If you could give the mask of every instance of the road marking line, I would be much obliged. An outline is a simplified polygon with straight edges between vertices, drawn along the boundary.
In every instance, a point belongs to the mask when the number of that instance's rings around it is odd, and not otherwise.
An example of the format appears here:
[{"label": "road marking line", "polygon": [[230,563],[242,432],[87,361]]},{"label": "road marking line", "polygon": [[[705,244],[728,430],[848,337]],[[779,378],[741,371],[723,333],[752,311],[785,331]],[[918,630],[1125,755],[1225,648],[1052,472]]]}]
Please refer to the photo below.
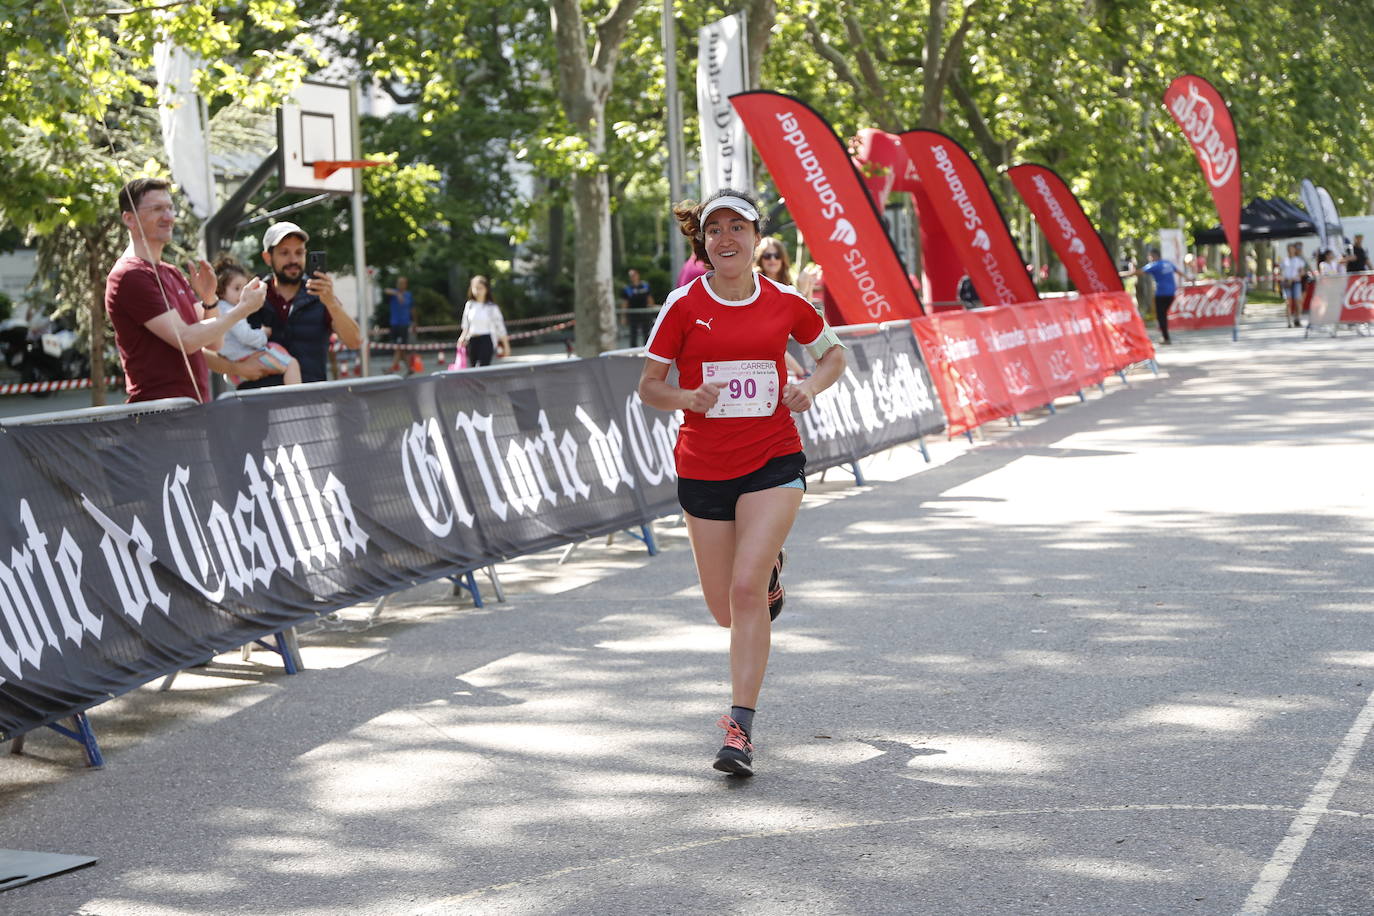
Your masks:
[{"label": "road marking line", "polygon": [[[976,810],[912,816],[892,819],[879,819],[777,829],[707,838],[584,863],[537,874],[518,877],[506,882],[485,886],[435,900],[411,912],[418,916],[448,912],[451,905],[495,893],[499,893],[542,881],[554,880],[597,869],[729,843],[783,836],[813,834],[906,824],[1043,815],[1193,811],[1207,813],[1250,812],[1273,813],[1291,813],[1297,810],[1290,806],[1262,804],[1189,804],[1177,803],[1035,808],[1037,809]],[[1335,816],[1374,820],[1374,814],[1330,808],[1326,813]]]},{"label": "road marking line", "polygon": [[1263,916],[1269,909],[1323,816],[1330,813],[1329,804],[1374,726],[1374,693],[1370,694],[1364,707],[1329,761],[1319,780],[1290,826],[1285,836],[1264,868],[1241,909],[1241,916]]}]

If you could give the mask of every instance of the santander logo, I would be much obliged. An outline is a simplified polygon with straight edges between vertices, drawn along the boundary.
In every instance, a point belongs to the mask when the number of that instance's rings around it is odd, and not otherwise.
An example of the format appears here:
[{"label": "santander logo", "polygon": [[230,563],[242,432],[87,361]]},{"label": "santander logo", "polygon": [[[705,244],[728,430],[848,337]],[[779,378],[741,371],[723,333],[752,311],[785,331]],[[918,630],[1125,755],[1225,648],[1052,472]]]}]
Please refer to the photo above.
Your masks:
[{"label": "santander logo", "polygon": [[842,217],[836,221],[834,229],[831,234],[830,240],[848,246],[852,246],[855,244],[857,237],[856,231],[852,224],[845,218]]},{"label": "santander logo", "polygon": [[1181,93],[1173,98],[1170,104],[1171,112],[1182,128],[1202,162],[1205,176],[1212,187],[1221,187],[1234,175],[1238,162],[1238,152],[1235,147],[1226,144],[1215,124],[1215,113],[1212,103],[1202,96],[1199,85],[1195,82],[1188,82],[1187,93]]},{"label": "santander logo", "polygon": [[1082,239],[1074,235],[1067,246],[1070,252],[1080,255],[1086,253],[1086,247]]},{"label": "santander logo", "polygon": [[975,233],[971,243],[975,247],[985,251],[990,251],[991,247],[990,239],[987,233],[983,228],[978,228]]}]

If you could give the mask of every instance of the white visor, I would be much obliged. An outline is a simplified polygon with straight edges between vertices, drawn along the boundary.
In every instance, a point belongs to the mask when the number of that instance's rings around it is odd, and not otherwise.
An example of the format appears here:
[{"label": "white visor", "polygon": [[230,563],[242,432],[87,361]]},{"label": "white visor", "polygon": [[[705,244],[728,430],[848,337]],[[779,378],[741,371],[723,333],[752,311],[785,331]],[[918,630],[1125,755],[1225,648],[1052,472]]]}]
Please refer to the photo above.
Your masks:
[{"label": "white visor", "polygon": [[730,209],[735,211],[748,221],[755,222],[759,221],[759,213],[749,202],[741,198],[733,196],[722,196],[711,201],[704,206],[700,219],[703,226],[708,216],[719,209]]}]

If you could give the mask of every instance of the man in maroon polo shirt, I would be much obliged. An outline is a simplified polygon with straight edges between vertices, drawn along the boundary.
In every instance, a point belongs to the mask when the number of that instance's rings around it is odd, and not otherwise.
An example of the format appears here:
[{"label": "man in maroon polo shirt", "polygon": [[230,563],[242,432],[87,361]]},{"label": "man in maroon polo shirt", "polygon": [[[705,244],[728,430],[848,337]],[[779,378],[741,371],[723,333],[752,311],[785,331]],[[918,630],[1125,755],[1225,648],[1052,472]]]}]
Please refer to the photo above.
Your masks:
[{"label": "man in maroon polo shirt", "polygon": [[[161,253],[172,237],[176,213],[167,180],[152,178],[130,180],[119,192],[121,219],[130,232],[131,245],[107,276],[105,305],[111,321],[126,380],[129,403],[174,397],[189,397],[206,403],[210,398],[209,374],[203,349],[217,347],[228,327],[260,308],[265,298],[265,285],[256,278],[244,288],[239,304],[220,316],[217,312],[216,278],[211,265],[201,259],[192,267],[190,283],[176,266],[162,262]],[[243,364],[245,373],[261,371]]]}]

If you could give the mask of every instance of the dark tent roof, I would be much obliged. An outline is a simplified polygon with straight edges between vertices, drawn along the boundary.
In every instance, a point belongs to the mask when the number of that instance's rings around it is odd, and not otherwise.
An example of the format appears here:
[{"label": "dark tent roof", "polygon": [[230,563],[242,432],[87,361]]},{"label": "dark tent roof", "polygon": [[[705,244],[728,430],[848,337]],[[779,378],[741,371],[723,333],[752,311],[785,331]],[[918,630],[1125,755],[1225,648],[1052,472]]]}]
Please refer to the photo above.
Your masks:
[{"label": "dark tent roof", "polygon": [[[1243,208],[1241,215],[1241,241],[1291,238],[1318,234],[1316,228],[1306,212],[1295,204],[1279,198],[1268,199],[1256,198]],[[1199,245],[1212,244],[1226,244],[1226,238],[1222,228],[1218,226],[1194,233],[1194,243]],[[1328,232],[1333,234],[1339,231],[1336,226],[1328,226]]]}]

